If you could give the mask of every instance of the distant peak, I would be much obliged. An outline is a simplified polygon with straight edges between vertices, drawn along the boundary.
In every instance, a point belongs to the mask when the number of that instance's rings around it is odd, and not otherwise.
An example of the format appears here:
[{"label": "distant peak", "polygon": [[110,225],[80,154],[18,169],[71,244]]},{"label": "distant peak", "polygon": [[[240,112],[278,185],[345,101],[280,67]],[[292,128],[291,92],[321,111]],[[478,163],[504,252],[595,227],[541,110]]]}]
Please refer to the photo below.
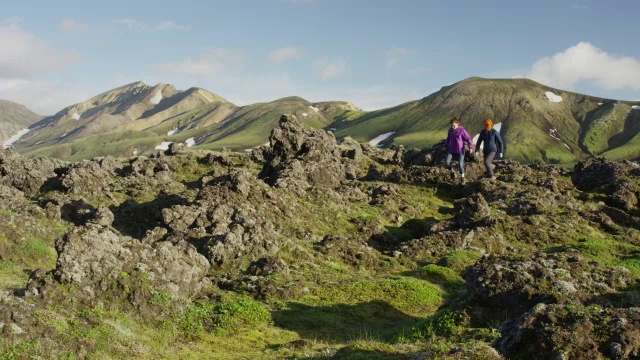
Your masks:
[{"label": "distant peak", "polygon": [[308,101],[298,96],[288,96],[290,97],[286,97],[274,100],[273,102],[294,101],[297,101],[308,102]]},{"label": "distant peak", "polygon": [[228,102],[227,100],[216,94],[206,89],[205,89],[198,87],[192,87],[188,89],[187,89],[185,93],[189,95],[199,95],[203,97],[209,101],[221,101]]},{"label": "distant peak", "polygon": [[[141,81],[136,81],[122,86],[118,88],[132,88],[143,87],[147,87],[149,86],[145,83]],[[117,87],[116,89],[118,89]]]}]

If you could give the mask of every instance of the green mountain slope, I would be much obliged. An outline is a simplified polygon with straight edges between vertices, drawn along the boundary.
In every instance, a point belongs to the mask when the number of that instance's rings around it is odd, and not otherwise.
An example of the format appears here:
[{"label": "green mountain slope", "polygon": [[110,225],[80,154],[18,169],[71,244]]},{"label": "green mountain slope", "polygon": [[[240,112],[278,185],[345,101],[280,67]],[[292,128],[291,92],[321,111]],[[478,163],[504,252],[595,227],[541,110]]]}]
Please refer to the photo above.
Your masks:
[{"label": "green mountain slope", "polygon": [[499,127],[506,146],[506,157],[525,163],[540,161],[569,164],[590,155],[603,155],[618,159],[634,159],[640,157],[640,103],[619,101],[584,95],[552,88],[527,79],[486,79],[474,77],[448,86],[422,99],[371,112],[362,111],[351,103],[338,101],[313,103],[295,96],[264,103],[238,106],[207,90],[196,88],[180,91],[165,83],[151,86],[138,82],[107,91],[84,102],[67,107],[53,116],[41,120],[19,143],[16,150],[26,155],[52,156],[70,160],[107,155],[126,156],[151,154],[157,151],[156,146],[172,142],[203,149],[244,151],[266,143],[269,135],[282,114],[293,114],[307,126],[334,131],[337,138],[351,137],[364,143],[385,134],[390,135],[378,146],[403,145],[410,148],[429,147],[445,138],[451,117],[458,117],[472,137],[481,131],[483,118],[491,118]]},{"label": "green mountain slope", "polygon": [[621,146],[632,140],[631,147],[636,140],[628,132],[638,133],[637,111],[632,108],[633,103],[622,102],[579,94],[551,88],[527,79],[492,79],[470,78],[441,89],[425,98],[387,109],[371,112],[339,128],[335,135],[340,138],[350,136],[360,141],[368,141],[384,133],[395,133],[384,145],[399,144],[409,147],[425,147],[430,146],[445,138],[451,117],[458,117],[472,137],[482,129],[482,119],[491,118],[496,124],[501,122],[501,133],[507,147],[507,157],[527,163],[542,160],[547,162],[566,163],[575,161],[588,153],[599,154],[611,150],[611,146]]}]

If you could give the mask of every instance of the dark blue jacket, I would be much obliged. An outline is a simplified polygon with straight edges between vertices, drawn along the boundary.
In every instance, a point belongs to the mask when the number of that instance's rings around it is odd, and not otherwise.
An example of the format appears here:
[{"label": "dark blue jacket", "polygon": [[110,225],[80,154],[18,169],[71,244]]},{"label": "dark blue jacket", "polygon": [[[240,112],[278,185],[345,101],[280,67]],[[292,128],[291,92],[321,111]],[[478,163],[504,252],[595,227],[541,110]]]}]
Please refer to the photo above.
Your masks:
[{"label": "dark blue jacket", "polygon": [[490,130],[483,129],[479,135],[476,145],[475,149],[480,149],[480,145],[484,142],[483,154],[487,154],[492,152],[503,153],[504,148],[502,140],[498,131],[494,129]]}]

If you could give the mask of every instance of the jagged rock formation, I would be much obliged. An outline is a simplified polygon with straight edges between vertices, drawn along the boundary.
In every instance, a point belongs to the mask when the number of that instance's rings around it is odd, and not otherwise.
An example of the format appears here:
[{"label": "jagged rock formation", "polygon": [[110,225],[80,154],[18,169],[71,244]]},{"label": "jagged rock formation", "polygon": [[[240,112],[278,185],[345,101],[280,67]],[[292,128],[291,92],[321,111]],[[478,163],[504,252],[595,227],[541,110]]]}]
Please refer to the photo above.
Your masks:
[{"label": "jagged rock formation", "polygon": [[55,244],[59,255],[55,273],[56,278],[63,283],[74,284],[90,296],[95,296],[101,292],[114,291],[114,283],[127,282],[129,276],[146,279],[155,291],[165,290],[175,299],[188,299],[199,293],[203,285],[203,280],[210,266],[207,260],[190,244],[183,241],[173,244],[167,241],[162,241],[146,244],[130,237],[120,236],[111,230],[102,216],[97,219],[95,224],[90,224],[73,229]]},{"label": "jagged rock formation", "polygon": [[305,129],[295,117],[283,115],[280,120],[279,127],[273,130],[270,137],[270,147],[264,155],[266,163],[259,177],[266,180],[269,184],[294,191],[304,191],[312,187],[335,189],[345,178],[345,170],[341,160],[342,153],[333,136],[321,130]]}]

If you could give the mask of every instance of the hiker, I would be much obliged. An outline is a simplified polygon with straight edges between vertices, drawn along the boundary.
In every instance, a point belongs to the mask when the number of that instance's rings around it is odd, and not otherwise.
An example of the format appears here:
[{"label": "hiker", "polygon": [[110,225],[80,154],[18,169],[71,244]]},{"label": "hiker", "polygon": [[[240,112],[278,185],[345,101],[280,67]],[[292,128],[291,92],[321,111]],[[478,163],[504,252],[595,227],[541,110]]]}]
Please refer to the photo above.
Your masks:
[{"label": "hiker", "polygon": [[484,129],[480,133],[476,145],[476,156],[477,158],[480,147],[484,142],[483,152],[484,158],[484,163],[486,167],[488,177],[492,180],[496,180],[493,167],[492,162],[496,154],[499,154],[499,158],[503,158],[503,150],[504,148],[502,140],[498,131],[493,128],[493,125],[491,120],[487,118],[483,122]]},{"label": "hiker", "polygon": [[473,150],[473,146],[472,139],[464,128],[460,124],[460,120],[454,117],[450,122],[451,124],[445,144],[448,152],[446,159],[446,166],[451,172],[451,178],[455,179],[456,175],[451,163],[453,156],[457,157],[459,169],[461,176],[461,182],[464,186],[465,182],[464,159],[465,155],[465,142],[467,143],[471,153]]}]

